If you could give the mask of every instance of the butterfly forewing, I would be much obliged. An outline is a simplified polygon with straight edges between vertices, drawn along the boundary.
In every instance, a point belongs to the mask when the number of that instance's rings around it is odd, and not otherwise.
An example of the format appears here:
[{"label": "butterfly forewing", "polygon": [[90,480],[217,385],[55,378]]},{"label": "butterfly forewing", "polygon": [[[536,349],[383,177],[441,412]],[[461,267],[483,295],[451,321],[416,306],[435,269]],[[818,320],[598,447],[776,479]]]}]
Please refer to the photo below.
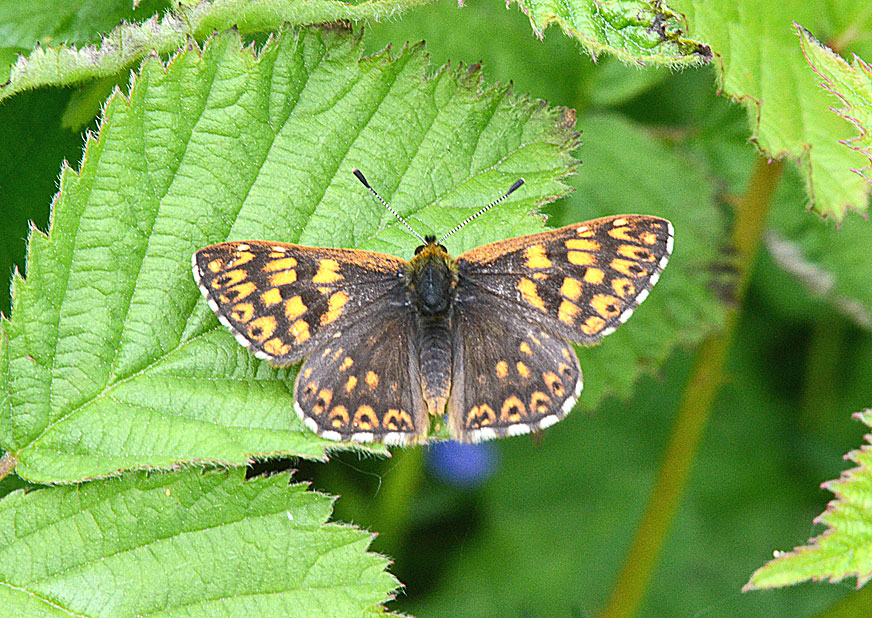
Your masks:
[{"label": "butterfly forewing", "polygon": [[672,225],[664,219],[640,215],[624,215],[597,219],[538,234],[504,240],[474,249],[459,256],[457,260],[461,277],[459,285],[514,303],[525,316],[561,336],[583,344],[592,344],[613,331],[630,317],[635,308],[646,298],[669,259],[673,243]]},{"label": "butterfly forewing", "polygon": [[298,361],[367,313],[376,309],[380,301],[404,294],[400,277],[406,262],[393,256],[354,250],[305,247],[293,244],[256,241],[219,243],[199,250],[193,256],[193,272],[199,286],[219,320],[229,328],[239,341],[259,357],[280,365]]}]

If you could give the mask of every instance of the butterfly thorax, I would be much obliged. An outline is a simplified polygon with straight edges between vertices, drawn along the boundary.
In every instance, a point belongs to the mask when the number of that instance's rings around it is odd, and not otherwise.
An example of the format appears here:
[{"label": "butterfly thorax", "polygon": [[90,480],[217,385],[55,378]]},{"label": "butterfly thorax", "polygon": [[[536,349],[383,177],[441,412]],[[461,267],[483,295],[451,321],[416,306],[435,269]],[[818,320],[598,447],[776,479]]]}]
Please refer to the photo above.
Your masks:
[{"label": "butterfly thorax", "polygon": [[427,244],[419,247],[414,258],[408,264],[405,275],[408,296],[416,314],[416,335],[418,363],[421,379],[423,397],[431,414],[442,415],[451,389],[452,354],[451,325],[453,304],[458,277],[458,268],[456,262],[441,245],[437,245],[434,237],[427,236]]},{"label": "butterfly thorax", "polygon": [[427,244],[417,248],[415,257],[408,263],[405,275],[407,289],[411,302],[423,316],[433,316],[448,313],[454,296],[458,275],[457,263],[447,252],[443,246],[436,244],[435,237],[426,236]]}]

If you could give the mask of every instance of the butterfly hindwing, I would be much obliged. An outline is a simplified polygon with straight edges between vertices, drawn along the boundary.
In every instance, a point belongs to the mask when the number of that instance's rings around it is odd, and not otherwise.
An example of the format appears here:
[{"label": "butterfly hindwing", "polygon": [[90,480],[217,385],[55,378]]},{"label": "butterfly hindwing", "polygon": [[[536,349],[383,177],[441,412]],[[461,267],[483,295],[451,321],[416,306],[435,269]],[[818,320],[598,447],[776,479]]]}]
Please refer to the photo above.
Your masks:
[{"label": "butterfly hindwing", "polygon": [[582,386],[582,375],[575,352],[564,339],[528,319],[523,309],[514,304],[489,295],[482,296],[469,289],[458,291],[455,305],[452,391],[448,406],[448,423],[454,439],[473,442],[543,429],[562,419],[570,410],[579,397]]},{"label": "butterfly hindwing", "polygon": [[238,340],[257,356],[279,365],[296,362],[369,311],[379,300],[402,292],[401,274],[406,264],[404,260],[388,255],[354,250],[306,247],[292,244],[257,241],[241,241],[216,244],[197,251],[192,258],[194,276],[202,292],[221,322],[228,327]]},{"label": "butterfly hindwing", "polygon": [[418,365],[411,336],[413,316],[404,305],[404,298],[396,297],[391,300],[380,301],[378,307],[353,324],[338,337],[333,337],[322,347],[313,351],[300,368],[295,389],[295,408],[302,420],[319,435],[333,440],[379,441],[391,444],[406,444],[426,435],[429,425],[426,411],[422,397]]},{"label": "butterfly hindwing", "polygon": [[504,240],[465,252],[457,258],[461,285],[512,302],[526,316],[565,338],[584,344],[593,344],[612,332],[629,318],[634,309],[646,298],[669,259],[673,244],[673,228],[667,220],[656,217],[639,215],[623,215],[602,218],[537,234]]}]

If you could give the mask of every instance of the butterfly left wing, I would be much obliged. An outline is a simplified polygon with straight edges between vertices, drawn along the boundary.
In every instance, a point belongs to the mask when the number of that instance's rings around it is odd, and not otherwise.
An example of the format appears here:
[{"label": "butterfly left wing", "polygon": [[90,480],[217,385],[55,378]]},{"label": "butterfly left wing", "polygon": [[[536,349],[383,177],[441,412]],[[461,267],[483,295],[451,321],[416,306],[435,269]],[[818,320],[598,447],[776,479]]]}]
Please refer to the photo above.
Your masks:
[{"label": "butterfly left wing", "polygon": [[628,319],[637,306],[646,298],[669,260],[673,245],[673,228],[669,221],[657,217],[641,215],[622,215],[601,218],[537,234],[503,240],[465,252],[457,258],[460,277],[459,285],[495,296],[521,309],[526,316],[569,340],[588,345],[595,343],[612,332]]},{"label": "butterfly left wing", "polygon": [[247,347],[259,358],[266,359],[278,366],[297,362],[354,322],[362,319],[383,299],[404,295],[401,276],[407,262],[394,256],[357,250],[307,247],[293,244],[261,241],[237,241],[212,245],[199,250],[192,257],[194,278],[219,320],[230,329],[239,342]]}]

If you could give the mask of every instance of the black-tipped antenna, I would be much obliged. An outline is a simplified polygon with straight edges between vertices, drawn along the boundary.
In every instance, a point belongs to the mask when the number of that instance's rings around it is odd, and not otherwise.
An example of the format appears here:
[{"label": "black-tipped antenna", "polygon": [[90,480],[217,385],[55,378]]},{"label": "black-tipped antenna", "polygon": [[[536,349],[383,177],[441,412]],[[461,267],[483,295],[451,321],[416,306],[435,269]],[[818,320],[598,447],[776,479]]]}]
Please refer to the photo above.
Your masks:
[{"label": "black-tipped antenna", "polygon": [[524,179],[520,178],[513,184],[507,192],[497,199],[466,219],[449,232],[443,235],[437,242],[437,244],[442,244],[442,242],[472,221],[483,214],[491,208],[500,203],[516,190],[524,184]]},{"label": "black-tipped antenna", "polygon": [[415,236],[423,243],[427,245],[427,241],[416,231],[391,207],[369,184],[360,170],[355,168],[353,169],[353,173],[357,178],[389,211],[396,216],[398,220],[406,226],[411,232]]}]

